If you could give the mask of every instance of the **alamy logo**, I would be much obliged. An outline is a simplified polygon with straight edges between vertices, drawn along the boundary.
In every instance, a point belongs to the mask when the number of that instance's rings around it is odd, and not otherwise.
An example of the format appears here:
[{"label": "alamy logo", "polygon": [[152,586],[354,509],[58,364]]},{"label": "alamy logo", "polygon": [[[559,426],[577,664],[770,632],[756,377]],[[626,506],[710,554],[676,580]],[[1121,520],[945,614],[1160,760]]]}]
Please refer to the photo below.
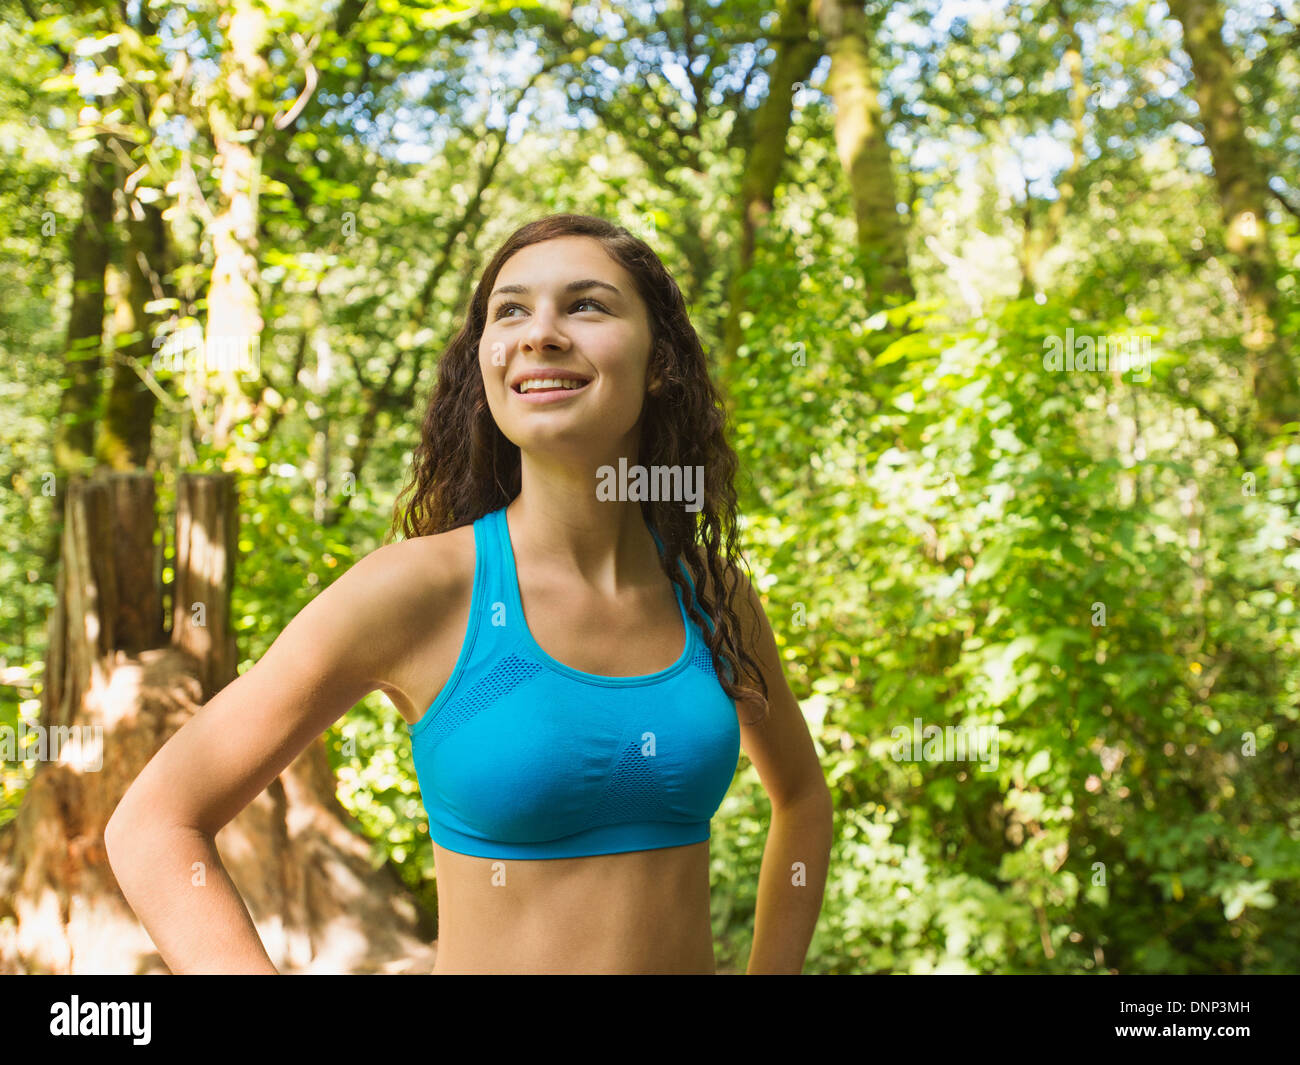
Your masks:
[{"label": "alamy logo", "polygon": [[999,729],[997,725],[953,726],[923,725],[922,719],[915,718],[910,729],[902,724],[891,729],[891,736],[895,741],[891,751],[893,760],[903,762],[942,762],[973,761],[981,763],[981,772],[996,771],[999,760]]},{"label": "alamy logo", "polygon": [[662,501],[685,502],[687,511],[696,512],[701,511],[704,486],[703,466],[652,466],[648,468],[640,465],[629,466],[625,457],[620,456],[617,471],[612,466],[604,465],[598,468],[597,498],[602,501]]},{"label": "alamy logo", "polygon": [[74,994],[69,1002],[58,1001],[51,1004],[50,1034],[56,1036],[131,1036],[134,1045],[147,1045],[150,1041],[151,1003],[82,1001]]},{"label": "alamy logo", "polygon": [[100,725],[72,726],[45,726],[28,724],[25,719],[20,719],[19,730],[7,725],[0,726],[0,762],[61,762],[75,766],[82,771],[101,771],[103,763],[103,729]]},{"label": "alamy logo", "polygon": [[1044,338],[1043,369],[1054,372],[1104,372],[1110,369],[1122,374],[1131,372],[1133,382],[1145,382],[1150,378],[1151,350],[1150,336],[1108,335],[1097,336],[1082,334],[1076,337],[1073,328],[1068,327],[1064,338],[1054,335]]},{"label": "alamy logo", "polygon": [[149,368],[156,373],[162,371],[178,374],[187,372],[202,373],[228,373],[256,379],[260,373],[260,335],[206,335],[201,327],[192,325],[175,332],[154,337],[151,343],[154,351]]}]

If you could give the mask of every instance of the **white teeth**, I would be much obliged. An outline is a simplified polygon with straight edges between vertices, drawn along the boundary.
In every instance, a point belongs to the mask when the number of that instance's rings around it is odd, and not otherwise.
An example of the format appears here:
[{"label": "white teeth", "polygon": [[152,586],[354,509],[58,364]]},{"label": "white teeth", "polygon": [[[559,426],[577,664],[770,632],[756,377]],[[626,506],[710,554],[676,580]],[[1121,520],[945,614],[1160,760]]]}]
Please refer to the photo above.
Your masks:
[{"label": "white teeth", "polygon": [[586,382],[568,379],[532,379],[522,382],[518,387],[518,391],[522,394],[532,390],[560,388],[571,390],[583,387]]}]

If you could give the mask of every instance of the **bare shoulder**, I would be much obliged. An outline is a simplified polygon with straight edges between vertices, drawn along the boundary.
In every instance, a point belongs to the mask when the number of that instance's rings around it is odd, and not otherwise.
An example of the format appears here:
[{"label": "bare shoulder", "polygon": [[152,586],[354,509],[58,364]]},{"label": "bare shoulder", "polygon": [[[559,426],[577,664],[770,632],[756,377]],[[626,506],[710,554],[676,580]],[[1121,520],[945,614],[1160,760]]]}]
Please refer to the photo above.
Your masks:
[{"label": "bare shoulder", "polygon": [[431,684],[435,693],[453,669],[468,622],[476,563],[475,535],[471,524],[445,532],[412,538],[380,547],[356,564],[347,576],[357,575],[355,583],[373,601],[383,601],[387,622],[383,628],[389,639],[382,682],[378,685],[406,720],[412,724],[430,700]]},{"label": "bare shoulder", "polygon": [[382,606],[389,621],[384,630],[397,635],[397,644],[413,650],[449,623],[454,625],[459,608],[467,606],[473,585],[475,566],[475,540],[472,526],[464,526],[447,532],[416,537],[380,547],[358,561],[344,578],[350,580],[356,593]]},{"label": "bare shoulder", "polygon": [[454,600],[461,590],[472,587],[474,560],[473,529],[465,528],[445,533],[414,538],[382,546],[363,556],[316,596],[314,601],[326,605],[332,613],[355,611],[350,621],[368,624],[383,618],[382,630],[388,635],[423,614],[431,620],[447,599]]},{"label": "bare shoulder", "polygon": [[426,611],[448,597],[454,599],[472,587],[475,563],[475,540],[472,526],[467,525],[446,532],[411,538],[380,547],[363,558],[353,569],[366,566],[367,576],[380,583],[393,597],[392,606],[415,612]]}]

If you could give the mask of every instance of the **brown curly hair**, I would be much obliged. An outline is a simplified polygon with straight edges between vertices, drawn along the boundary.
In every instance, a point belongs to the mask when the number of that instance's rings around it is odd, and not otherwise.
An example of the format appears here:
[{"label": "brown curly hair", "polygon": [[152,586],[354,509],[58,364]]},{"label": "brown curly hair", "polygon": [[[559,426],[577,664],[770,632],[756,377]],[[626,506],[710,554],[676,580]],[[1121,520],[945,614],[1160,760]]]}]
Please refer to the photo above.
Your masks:
[{"label": "brown curly hair", "polygon": [[[734,480],[739,461],[726,440],[726,408],[709,375],[705,351],[689,318],[681,290],[654,250],[625,229],[595,216],[556,214],[524,224],[506,239],[486,268],[473,294],[465,324],[440,356],[436,382],[422,424],[420,441],[413,454],[411,481],[398,496],[387,541],[400,529],[405,539],[456,529],[510,503],[521,490],[520,451],[498,428],[487,403],[478,356],[491,291],[506,260],[526,246],[564,236],[590,236],[633,277],[650,315],[652,342],[648,375],[659,384],[644,397],[639,463],[704,468],[704,500],[698,514],[666,501],[641,501],[643,517],[662,540],[661,568],[682,594],[689,615],[705,636],[721,686],[738,706],[757,705],[758,711],[746,724],[759,722],[768,714],[768,684],[740,636],[735,599],[741,587]],[[691,572],[699,602],[713,624],[712,630],[696,608],[677,560],[684,559]],[[762,691],[736,682],[736,677],[752,677]],[[413,491],[409,506],[403,508],[402,499]],[[710,585],[703,584],[706,566]]]}]

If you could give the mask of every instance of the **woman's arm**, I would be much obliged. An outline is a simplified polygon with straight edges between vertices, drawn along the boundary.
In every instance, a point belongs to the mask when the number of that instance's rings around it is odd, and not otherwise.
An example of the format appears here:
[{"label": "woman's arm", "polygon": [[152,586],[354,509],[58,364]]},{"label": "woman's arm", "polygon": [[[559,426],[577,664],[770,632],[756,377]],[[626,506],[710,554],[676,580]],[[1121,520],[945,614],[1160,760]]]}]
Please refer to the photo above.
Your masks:
[{"label": "woman's arm", "polygon": [[[805,719],[785,677],[771,627],[753,585],[742,577],[741,629],[768,685],[769,712],[758,725],[741,725],[742,744],[772,802],[772,815],[760,870],[753,941],[746,974],[800,974],[821,909],[833,838],[833,802]],[[752,620],[743,616],[751,610],[757,622],[756,634],[751,634]]]},{"label": "woman's arm", "polygon": [[[414,557],[407,541],[383,547],[364,558],[317,596],[291,621],[259,662],[220,691],[162,746],[130,786],[106,826],[105,841],[110,865],[122,891],[173,973],[276,973],[248,911],[221,862],[214,841],[216,833],[256,797],[308,744],[370,691],[391,687],[392,667],[407,646]],[[436,616],[426,595],[421,604],[424,617]]]}]

